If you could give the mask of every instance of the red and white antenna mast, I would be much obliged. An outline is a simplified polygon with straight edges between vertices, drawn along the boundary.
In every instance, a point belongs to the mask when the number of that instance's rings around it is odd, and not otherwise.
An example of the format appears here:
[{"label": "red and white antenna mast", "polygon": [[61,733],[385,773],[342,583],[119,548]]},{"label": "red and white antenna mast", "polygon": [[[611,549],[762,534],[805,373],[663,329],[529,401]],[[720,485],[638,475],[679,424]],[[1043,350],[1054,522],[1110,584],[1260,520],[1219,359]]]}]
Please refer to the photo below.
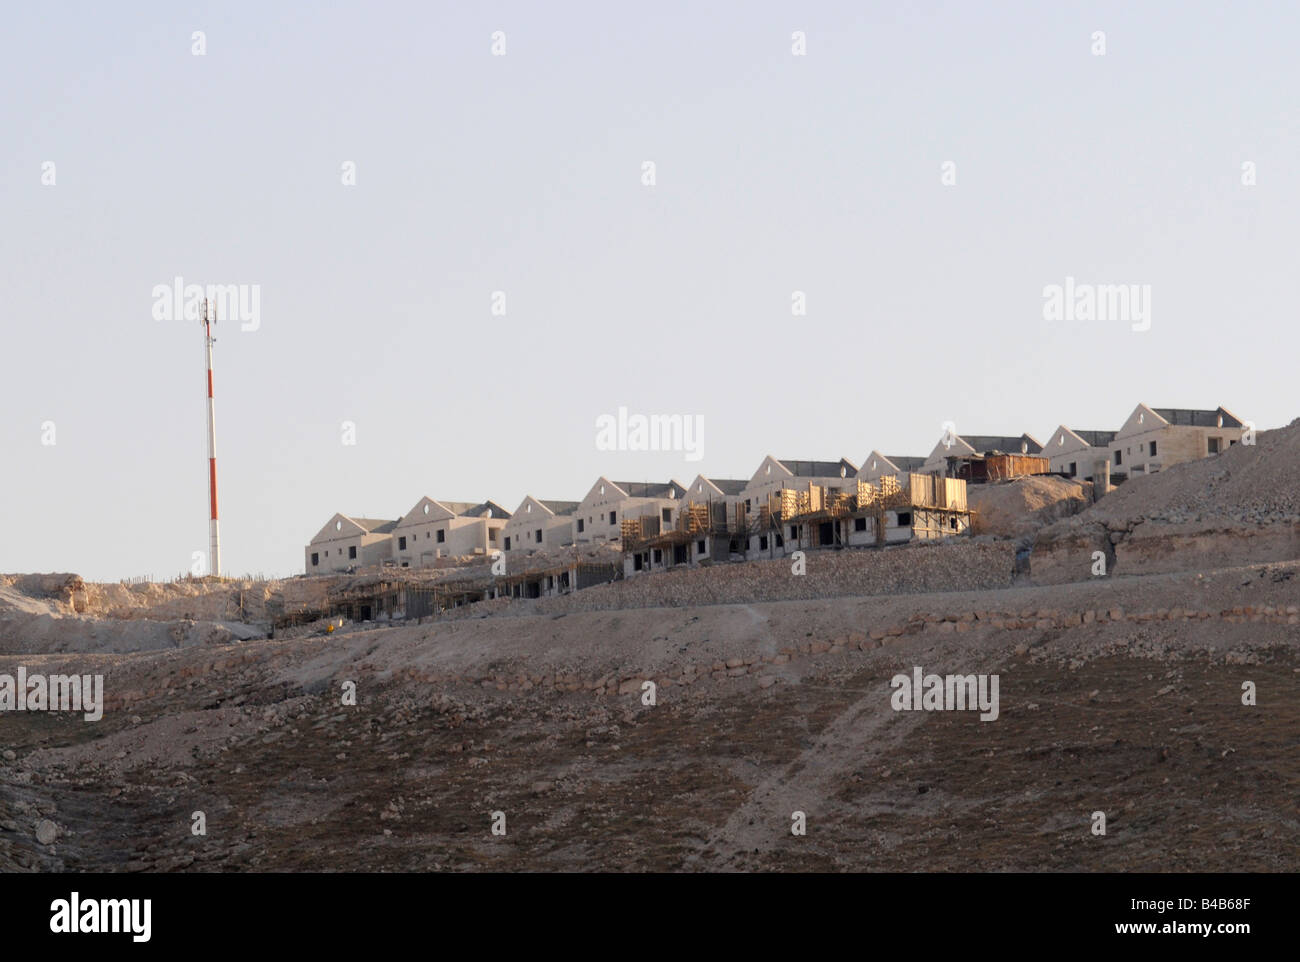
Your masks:
[{"label": "red and white antenna mast", "polygon": [[220,576],[220,548],[217,494],[214,397],[213,392],[213,345],[215,341],[211,333],[211,325],[216,322],[215,307],[208,299],[204,299],[201,316],[205,337],[207,393],[207,429],[209,472],[209,499],[210,503],[209,540],[210,574]]}]

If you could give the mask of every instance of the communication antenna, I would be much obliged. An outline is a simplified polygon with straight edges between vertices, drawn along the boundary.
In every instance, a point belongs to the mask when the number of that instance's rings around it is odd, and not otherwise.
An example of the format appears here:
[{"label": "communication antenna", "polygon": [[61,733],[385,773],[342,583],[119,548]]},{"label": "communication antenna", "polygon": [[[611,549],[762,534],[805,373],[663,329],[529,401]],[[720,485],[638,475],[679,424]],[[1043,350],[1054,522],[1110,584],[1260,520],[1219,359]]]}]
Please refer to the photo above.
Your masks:
[{"label": "communication antenna", "polygon": [[215,416],[213,386],[213,345],[216,341],[211,332],[211,325],[216,322],[215,307],[206,297],[202,302],[201,320],[204,330],[206,361],[207,405],[207,432],[209,468],[208,477],[210,510],[209,527],[209,544],[210,574],[219,576],[221,571],[217,491],[215,432]]}]

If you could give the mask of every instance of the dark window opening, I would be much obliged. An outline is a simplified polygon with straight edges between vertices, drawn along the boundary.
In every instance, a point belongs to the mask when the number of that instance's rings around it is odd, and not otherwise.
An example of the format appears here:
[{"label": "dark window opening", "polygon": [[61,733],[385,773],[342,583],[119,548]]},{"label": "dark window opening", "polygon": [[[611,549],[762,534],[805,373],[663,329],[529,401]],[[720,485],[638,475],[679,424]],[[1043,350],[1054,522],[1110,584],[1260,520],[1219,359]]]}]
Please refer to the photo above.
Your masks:
[{"label": "dark window opening", "polygon": [[542,541],[542,529],[536,529],[535,534],[536,541],[540,544]]},{"label": "dark window opening", "polygon": [[1117,449],[1114,453],[1115,459],[1115,464],[1117,467],[1123,465],[1122,455],[1122,451]]},{"label": "dark window opening", "polygon": [[1157,442],[1152,440],[1149,444],[1149,456],[1157,456]]},{"label": "dark window opening", "polygon": [[357,556],[357,546],[349,546],[348,551],[348,555],[349,559],[355,559]]},{"label": "dark window opening", "polygon": [[511,550],[511,537],[507,536],[504,540],[504,546],[506,551]]},{"label": "dark window opening", "polygon": [[577,519],[577,531],[581,534],[584,530],[584,523],[583,519]]},{"label": "dark window opening", "polygon": [[407,538],[404,536],[399,536],[399,550],[406,550],[407,546]]},{"label": "dark window opening", "polygon": [[862,532],[867,530],[867,519],[864,517],[854,518],[854,530],[858,532]]},{"label": "dark window opening", "polygon": [[436,540],[439,544],[445,542],[446,537],[446,533],[445,529],[438,529],[436,533]]},{"label": "dark window opening", "polygon": [[665,525],[671,523],[671,508],[663,508],[661,512],[662,521]]},{"label": "dark window opening", "polygon": [[697,553],[701,555],[705,554],[706,548],[706,541],[702,539],[697,541]]},{"label": "dark window opening", "polygon": [[609,524],[612,525],[616,524],[616,512],[612,510],[609,514]]},{"label": "dark window opening", "polygon": [[319,553],[312,553],[311,558],[311,563],[314,567],[319,565]]},{"label": "dark window opening", "polygon": [[765,535],[759,537],[759,546],[760,550],[766,551],[768,548],[768,537]]},{"label": "dark window opening", "polygon": [[910,526],[912,522],[912,517],[911,512],[899,512],[898,517],[898,525],[901,527]]}]

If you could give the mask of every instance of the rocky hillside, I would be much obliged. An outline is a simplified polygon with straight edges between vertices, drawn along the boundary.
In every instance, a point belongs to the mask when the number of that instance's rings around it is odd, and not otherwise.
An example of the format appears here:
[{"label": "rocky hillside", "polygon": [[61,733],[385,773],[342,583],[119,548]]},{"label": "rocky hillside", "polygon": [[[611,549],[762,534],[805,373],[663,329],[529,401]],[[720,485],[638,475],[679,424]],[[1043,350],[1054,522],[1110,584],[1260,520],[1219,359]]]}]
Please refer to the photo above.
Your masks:
[{"label": "rocky hillside", "polygon": [[1155,475],[1134,478],[1077,515],[1041,530],[1034,541],[1031,566],[1033,580],[1044,584],[1091,578],[1094,552],[1101,551],[1107,559],[1108,574],[1145,574],[1300,557],[1300,423],[1299,419],[1283,429],[1258,433],[1255,445],[1237,445],[1216,456],[1174,466]]},{"label": "rocky hillside", "polygon": [[[1191,575],[1137,577],[1060,586],[690,607],[524,614],[133,654],[0,655],[0,671],[103,672],[108,706],[98,723],[65,714],[19,712],[5,718],[0,753],[0,871],[858,870],[1297,871],[1300,693],[1295,583],[1300,564]],[[895,712],[889,681],[918,667],[934,672],[991,673],[1000,677],[999,717],[985,723],[973,712]],[[1258,706],[1242,705],[1243,681],[1258,687]],[[1096,810],[1108,816],[1106,837],[1090,832]],[[790,832],[795,812],[806,817],[807,835]],[[494,811],[505,819],[505,835],[490,831]],[[195,812],[204,814],[206,834],[191,832]]]}]

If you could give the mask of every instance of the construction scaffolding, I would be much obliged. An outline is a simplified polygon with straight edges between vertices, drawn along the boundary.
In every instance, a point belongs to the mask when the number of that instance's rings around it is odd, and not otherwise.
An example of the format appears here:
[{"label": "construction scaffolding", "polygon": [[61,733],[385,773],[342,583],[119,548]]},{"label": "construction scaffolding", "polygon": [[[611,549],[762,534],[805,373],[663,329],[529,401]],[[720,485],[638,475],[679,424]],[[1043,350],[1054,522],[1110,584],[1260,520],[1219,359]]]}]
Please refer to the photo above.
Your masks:
[{"label": "construction scaffolding", "polygon": [[621,531],[622,546],[626,557],[630,557],[633,572],[658,567],[669,567],[690,562],[706,563],[731,560],[733,555],[744,556],[750,525],[743,503],[710,501],[684,503],[672,525],[665,525],[658,516],[649,515],[623,520]]},{"label": "construction scaffolding", "polygon": [[863,542],[854,540],[848,523],[853,522],[853,531],[864,531],[871,526],[874,544],[882,546],[889,542],[887,512],[895,512],[895,529],[910,528],[909,539],[930,540],[962,533],[970,529],[965,480],[908,473],[901,479],[891,476],[882,477],[875,484],[859,479],[854,487],[836,488],[810,484],[807,491],[781,489],[779,516],[764,508],[760,513],[760,528],[768,530],[789,526],[782,534],[798,548],[839,547]]},{"label": "construction scaffolding", "polygon": [[735,525],[743,512],[737,513],[733,519],[729,514],[727,504],[720,502],[689,502],[679,510],[677,518],[671,527],[665,527],[658,516],[649,515],[623,520],[621,527],[622,544],[625,552],[633,552],[650,547],[664,548],[686,543],[704,536],[722,533],[735,533]]},{"label": "construction scaffolding", "polygon": [[787,487],[772,492],[754,511],[739,498],[731,502],[691,502],[682,506],[674,523],[666,525],[657,514],[623,520],[621,529],[622,547],[632,571],[654,570],[689,563],[710,563],[752,556],[752,538],[759,537],[758,551],[775,557],[788,549],[877,545],[904,540],[930,540],[964,533],[970,528],[965,480],[907,473],[900,478],[887,475],[873,484],[864,480],[850,481],[841,486],[810,484],[805,491]]}]

